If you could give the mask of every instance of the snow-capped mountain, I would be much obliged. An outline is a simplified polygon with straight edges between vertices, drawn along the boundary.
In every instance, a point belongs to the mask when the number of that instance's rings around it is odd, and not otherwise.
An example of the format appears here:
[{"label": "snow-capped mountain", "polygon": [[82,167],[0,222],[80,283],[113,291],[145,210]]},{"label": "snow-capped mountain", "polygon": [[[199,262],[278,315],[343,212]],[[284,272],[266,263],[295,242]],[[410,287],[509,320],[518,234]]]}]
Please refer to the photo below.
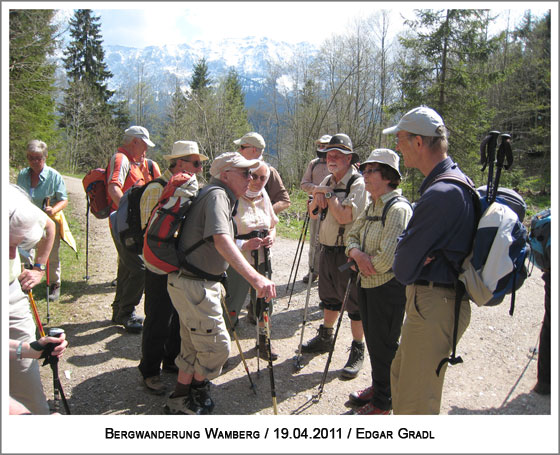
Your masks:
[{"label": "snow-capped mountain", "polygon": [[181,86],[187,87],[192,74],[194,65],[202,58],[206,59],[211,79],[216,80],[227,74],[229,69],[233,68],[237,71],[246,94],[246,101],[249,106],[256,92],[258,92],[267,75],[267,64],[272,63],[288,63],[296,53],[304,53],[311,56],[317,51],[310,43],[301,42],[295,45],[263,38],[248,37],[243,39],[231,39],[214,42],[197,41],[178,45],[151,46],[141,49],[111,45],[104,46],[106,62],[113,76],[108,87],[113,90],[125,89],[140,80],[147,82],[159,92],[169,94],[174,92],[177,80]]}]

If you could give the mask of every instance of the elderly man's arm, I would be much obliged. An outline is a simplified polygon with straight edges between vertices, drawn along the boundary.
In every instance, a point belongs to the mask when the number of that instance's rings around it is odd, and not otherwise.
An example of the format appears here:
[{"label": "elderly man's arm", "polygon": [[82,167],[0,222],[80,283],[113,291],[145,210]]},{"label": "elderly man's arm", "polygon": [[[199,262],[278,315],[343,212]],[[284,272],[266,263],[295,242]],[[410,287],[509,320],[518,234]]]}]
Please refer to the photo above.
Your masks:
[{"label": "elderly man's arm", "polygon": [[114,203],[114,204],[118,206],[121,198],[122,198],[123,194],[121,187],[118,184],[114,183],[109,183],[108,188],[108,193]]},{"label": "elderly man's arm", "polygon": [[214,243],[217,250],[224,259],[242,276],[246,279],[257,292],[257,298],[264,298],[267,302],[276,297],[276,292],[274,283],[260,274],[247,262],[230,236],[226,234],[216,234],[212,236]]}]

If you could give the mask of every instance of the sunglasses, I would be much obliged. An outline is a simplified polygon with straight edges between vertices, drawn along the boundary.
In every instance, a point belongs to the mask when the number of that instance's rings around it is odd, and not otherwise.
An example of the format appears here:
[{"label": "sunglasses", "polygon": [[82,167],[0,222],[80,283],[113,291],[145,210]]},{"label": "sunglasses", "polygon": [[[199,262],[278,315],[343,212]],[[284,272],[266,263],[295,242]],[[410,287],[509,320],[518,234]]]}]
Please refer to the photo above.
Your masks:
[{"label": "sunglasses", "polygon": [[376,172],[381,172],[381,169],[377,168],[369,168],[364,170],[360,172],[363,176],[375,173]]},{"label": "sunglasses", "polygon": [[257,180],[261,180],[259,181],[264,182],[267,178],[267,176],[265,175],[260,175],[260,176],[256,174],[251,174],[251,178],[256,181]]},{"label": "sunglasses", "polygon": [[231,169],[226,171],[227,172],[234,172],[241,175],[246,179],[252,176],[250,169],[247,169],[239,171]]},{"label": "sunglasses", "polygon": [[27,160],[30,161],[42,161],[44,158],[44,156],[33,156],[27,155]]},{"label": "sunglasses", "polygon": [[202,163],[200,160],[196,160],[192,161],[185,159],[181,159],[181,158],[178,160],[188,163],[190,163],[196,168],[202,167]]}]

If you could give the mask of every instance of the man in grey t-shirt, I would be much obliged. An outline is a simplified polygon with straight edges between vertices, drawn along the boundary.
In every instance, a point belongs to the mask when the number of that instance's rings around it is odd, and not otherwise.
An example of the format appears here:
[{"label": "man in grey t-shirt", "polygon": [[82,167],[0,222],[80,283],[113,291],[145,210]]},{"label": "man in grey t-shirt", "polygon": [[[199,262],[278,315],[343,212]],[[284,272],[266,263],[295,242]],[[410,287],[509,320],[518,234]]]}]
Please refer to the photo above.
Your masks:
[{"label": "man in grey t-shirt", "polygon": [[202,239],[206,240],[203,244],[185,257],[186,266],[168,276],[168,292],[180,319],[181,350],[175,362],[179,370],[175,391],[169,396],[164,411],[169,414],[210,414],[215,406],[209,394],[209,380],[218,376],[230,352],[230,338],[223,318],[222,301],[225,297],[225,290],[219,276],[223,275],[229,264],[255,288],[258,297],[269,301],[277,295],[274,283],[258,273],[245,259],[235,244],[232,218],[238,198],[246,192],[250,177],[250,169],[259,166],[259,160],[247,160],[237,152],[220,154],[214,161],[210,169],[211,178],[209,184],[202,189],[189,212],[179,242],[179,250],[184,251]]}]

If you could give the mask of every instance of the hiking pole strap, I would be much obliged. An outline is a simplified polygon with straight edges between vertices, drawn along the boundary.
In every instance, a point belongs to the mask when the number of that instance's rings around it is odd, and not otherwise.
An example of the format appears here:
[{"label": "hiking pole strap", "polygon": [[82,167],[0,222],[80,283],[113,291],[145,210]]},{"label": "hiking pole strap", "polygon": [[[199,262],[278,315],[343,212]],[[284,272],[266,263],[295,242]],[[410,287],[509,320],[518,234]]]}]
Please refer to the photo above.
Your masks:
[{"label": "hiking pole strap", "polygon": [[462,358],[456,356],[456,348],[458,331],[459,317],[460,309],[463,297],[466,291],[463,281],[457,280],[456,285],[456,289],[454,319],[453,338],[453,342],[451,356],[448,358],[443,358],[440,362],[436,370],[436,375],[439,376],[440,371],[444,364],[448,362],[451,366],[463,362]]}]

